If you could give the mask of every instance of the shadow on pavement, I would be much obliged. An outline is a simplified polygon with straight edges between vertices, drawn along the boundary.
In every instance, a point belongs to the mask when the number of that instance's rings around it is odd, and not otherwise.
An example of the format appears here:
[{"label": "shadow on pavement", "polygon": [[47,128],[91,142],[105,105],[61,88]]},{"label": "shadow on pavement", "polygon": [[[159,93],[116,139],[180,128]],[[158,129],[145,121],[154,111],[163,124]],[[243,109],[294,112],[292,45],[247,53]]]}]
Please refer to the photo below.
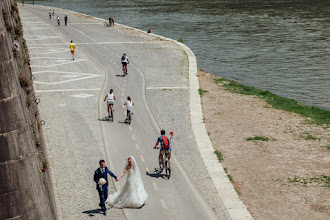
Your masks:
[{"label": "shadow on pavement", "polygon": [[93,214],[102,214],[103,216],[103,212],[102,209],[95,209],[93,210],[84,211],[81,213],[87,214],[91,217],[95,215]]},{"label": "shadow on pavement", "polygon": [[160,178],[158,177],[164,178],[164,174],[161,174],[159,170],[155,169],[155,171],[153,172],[146,172],[146,176],[147,175],[154,178]]}]

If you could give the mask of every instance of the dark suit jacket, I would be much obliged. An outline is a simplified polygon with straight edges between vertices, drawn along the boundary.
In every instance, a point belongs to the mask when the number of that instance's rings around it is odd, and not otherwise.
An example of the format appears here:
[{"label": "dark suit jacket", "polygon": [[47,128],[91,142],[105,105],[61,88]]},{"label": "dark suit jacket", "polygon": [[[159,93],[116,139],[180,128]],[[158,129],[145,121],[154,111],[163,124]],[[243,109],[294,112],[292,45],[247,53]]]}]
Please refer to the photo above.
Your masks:
[{"label": "dark suit jacket", "polygon": [[107,187],[108,187],[108,177],[107,179],[108,175],[107,175],[109,172],[109,175],[116,179],[117,179],[116,175],[113,174],[107,167],[106,165],[105,168],[105,172],[102,174],[100,166],[95,172],[94,175],[94,180],[96,183],[96,189],[98,189],[98,182],[100,178],[104,178],[106,181],[106,183],[102,186]]}]

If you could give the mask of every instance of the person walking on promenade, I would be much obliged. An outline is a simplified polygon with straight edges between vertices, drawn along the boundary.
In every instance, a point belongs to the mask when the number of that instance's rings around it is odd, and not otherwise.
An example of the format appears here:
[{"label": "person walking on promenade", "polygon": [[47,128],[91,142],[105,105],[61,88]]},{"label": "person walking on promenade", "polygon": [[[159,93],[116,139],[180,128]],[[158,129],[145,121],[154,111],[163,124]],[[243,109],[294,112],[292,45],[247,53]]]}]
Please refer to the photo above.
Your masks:
[{"label": "person walking on promenade", "polygon": [[55,11],[53,9],[52,14],[52,15],[55,20]]},{"label": "person walking on promenade", "polygon": [[74,56],[75,48],[76,48],[75,45],[71,39],[70,48],[72,56],[73,61],[74,60]]},{"label": "person walking on promenade", "polygon": [[113,27],[115,22],[115,21],[113,17],[111,17],[111,23]]},{"label": "person walking on promenade", "polygon": [[66,14],[64,18],[65,24],[66,27],[67,25],[68,18]]},{"label": "person walking on promenade", "polygon": [[152,33],[151,30],[151,28],[149,28],[150,29],[146,32],[149,33],[147,34]]},{"label": "person walking on promenade", "polygon": [[57,21],[59,27],[60,25],[60,18],[58,14],[57,16]]},{"label": "person walking on promenade", "polygon": [[52,15],[52,11],[50,9],[49,11],[49,19],[51,19]]},{"label": "person walking on promenade", "polygon": [[106,165],[105,167],[105,162],[104,160],[100,160],[99,163],[100,167],[95,171],[94,176],[94,181],[96,184],[96,188],[98,192],[100,201],[99,205],[101,208],[103,212],[103,215],[106,215],[106,210],[105,201],[107,200],[108,196],[108,174],[117,180],[117,176],[110,171]]}]

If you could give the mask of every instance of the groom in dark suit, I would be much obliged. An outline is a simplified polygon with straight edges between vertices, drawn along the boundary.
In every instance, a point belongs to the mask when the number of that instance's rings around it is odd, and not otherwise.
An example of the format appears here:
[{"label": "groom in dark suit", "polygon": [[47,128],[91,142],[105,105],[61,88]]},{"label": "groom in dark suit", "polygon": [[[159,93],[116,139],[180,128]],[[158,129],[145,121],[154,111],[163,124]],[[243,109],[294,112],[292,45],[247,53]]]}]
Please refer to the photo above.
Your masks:
[{"label": "groom in dark suit", "polygon": [[[101,160],[99,161],[100,167],[95,171],[94,176],[94,180],[96,183],[96,189],[98,190],[100,201],[99,206],[101,206],[102,210],[104,215],[106,215],[106,211],[105,202],[108,197],[108,180],[107,175],[109,172],[109,175],[116,179],[117,179],[116,175],[114,175],[105,165],[105,161],[103,160]],[[101,178],[103,178],[107,181],[106,182],[104,185],[100,185],[99,183],[99,179]]]}]

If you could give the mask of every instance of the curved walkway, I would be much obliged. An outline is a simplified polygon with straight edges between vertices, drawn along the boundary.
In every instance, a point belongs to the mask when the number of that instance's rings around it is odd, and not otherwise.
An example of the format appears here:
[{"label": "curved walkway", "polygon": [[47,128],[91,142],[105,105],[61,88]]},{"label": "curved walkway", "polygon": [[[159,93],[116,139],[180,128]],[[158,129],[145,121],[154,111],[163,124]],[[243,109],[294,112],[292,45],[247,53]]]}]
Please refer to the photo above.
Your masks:
[{"label": "curved walkway", "polygon": [[[103,24],[104,20],[95,18],[66,10],[54,9],[60,12],[62,18],[64,12],[69,14],[69,30],[64,27],[56,27],[54,21],[31,22],[29,30],[38,34],[31,34],[27,46],[33,45],[35,49],[45,47],[48,51],[38,52],[38,56],[45,58],[48,54],[51,60],[45,64],[39,63],[33,67],[44,68],[48,70],[38,70],[39,74],[44,72],[62,73],[58,70],[54,71],[48,69],[68,64],[61,57],[57,58],[51,57],[55,54],[65,52],[66,43],[58,42],[57,38],[78,39],[77,47],[86,53],[87,57],[83,56],[67,65],[77,64],[92,59],[93,63],[91,68],[99,69],[97,65],[103,69],[99,75],[104,75],[106,79],[101,93],[97,93],[101,88],[94,70],[93,74],[83,75],[84,79],[95,82],[96,87],[85,90],[86,93],[72,94],[71,97],[86,98],[94,96],[86,91],[94,91],[99,95],[99,117],[106,114],[101,100],[104,93],[103,89],[108,90],[110,85],[116,90],[121,103],[127,94],[141,95],[135,98],[136,103],[149,104],[136,106],[136,112],[150,112],[143,116],[135,117],[132,126],[118,128],[101,122],[105,151],[112,162],[113,168],[118,174],[122,168],[121,162],[132,152],[139,162],[141,170],[146,170],[147,176],[152,177],[152,169],[157,152],[151,150],[160,127],[174,130],[177,135],[175,155],[181,161],[175,160],[174,174],[169,183],[161,180],[150,181],[147,177],[143,177],[147,190],[151,196],[146,206],[140,210],[125,210],[127,218],[144,218],[154,212],[159,212],[156,207],[161,205],[161,210],[171,208],[164,211],[164,217],[168,214],[180,218],[193,218],[197,219],[200,214],[205,215],[209,212],[201,195],[206,199],[209,205],[221,219],[248,219],[250,216],[236,194],[213,153],[213,148],[208,137],[203,123],[198,88],[196,59],[190,49],[175,41],[155,35],[147,35],[141,31],[120,25],[113,29],[104,30]],[[57,204],[61,204],[64,211],[62,218],[68,218],[75,210],[66,210],[71,207],[63,204],[67,190],[64,185],[57,185],[59,172],[64,172],[58,164],[53,172],[57,191],[62,191],[57,194]],[[129,51],[130,56],[135,59],[130,66],[128,79],[122,80],[114,75],[120,71],[117,60],[124,51]],[[49,7],[36,6],[32,9],[23,16],[24,26],[29,23],[30,16],[40,16],[47,15]],[[37,94],[57,92],[71,92],[84,91],[83,87],[70,90],[66,88],[51,89],[37,84]],[[47,30],[50,26],[62,35],[39,37],[38,31]],[[196,214],[197,208],[193,208],[189,202],[185,205],[184,192],[188,193],[190,201],[194,198],[198,200],[197,204],[202,213]],[[182,65],[185,61],[180,50],[173,46],[173,42],[180,45],[189,59],[189,66]],[[170,54],[170,58],[157,63],[157,59],[148,63],[149,56],[163,57]],[[119,117],[123,117],[123,110],[118,103],[115,113]],[[127,146],[135,146],[135,150],[125,147],[123,149],[117,148],[123,140]],[[196,139],[197,145],[203,160],[199,159],[199,154],[194,151],[194,139]],[[48,139],[54,139],[55,134],[46,130]],[[193,136],[189,124],[189,102],[190,98],[190,113]],[[91,170],[96,169],[97,161],[96,156],[92,165]],[[59,84],[44,81],[44,85],[54,86]],[[204,162],[212,179],[209,179],[202,160]],[[134,84],[145,85],[146,90],[139,88]],[[74,77],[71,73],[72,78],[66,81],[73,84]],[[161,193],[162,200],[153,196]],[[180,109],[173,114],[173,106]],[[144,131],[144,127],[149,127],[153,131]],[[125,140],[128,134],[132,137],[130,141]],[[117,133],[117,139],[108,134]],[[184,183],[185,189],[175,183]],[[42,110],[53,114],[52,109]],[[96,137],[97,127],[92,131]],[[79,86],[85,87],[85,83],[80,82]],[[58,163],[58,158],[53,158],[54,163]],[[215,194],[217,190],[222,200]],[[33,53],[31,58],[38,59]],[[161,98],[163,103],[157,102]],[[48,40],[46,44],[40,43]],[[173,195],[177,192],[179,197]],[[77,142],[72,145],[77,147]],[[148,58],[146,51],[150,53]],[[145,135],[151,136],[145,139]],[[141,141],[140,137],[146,140]],[[88,122],[87,126],[93,122]]]}]

